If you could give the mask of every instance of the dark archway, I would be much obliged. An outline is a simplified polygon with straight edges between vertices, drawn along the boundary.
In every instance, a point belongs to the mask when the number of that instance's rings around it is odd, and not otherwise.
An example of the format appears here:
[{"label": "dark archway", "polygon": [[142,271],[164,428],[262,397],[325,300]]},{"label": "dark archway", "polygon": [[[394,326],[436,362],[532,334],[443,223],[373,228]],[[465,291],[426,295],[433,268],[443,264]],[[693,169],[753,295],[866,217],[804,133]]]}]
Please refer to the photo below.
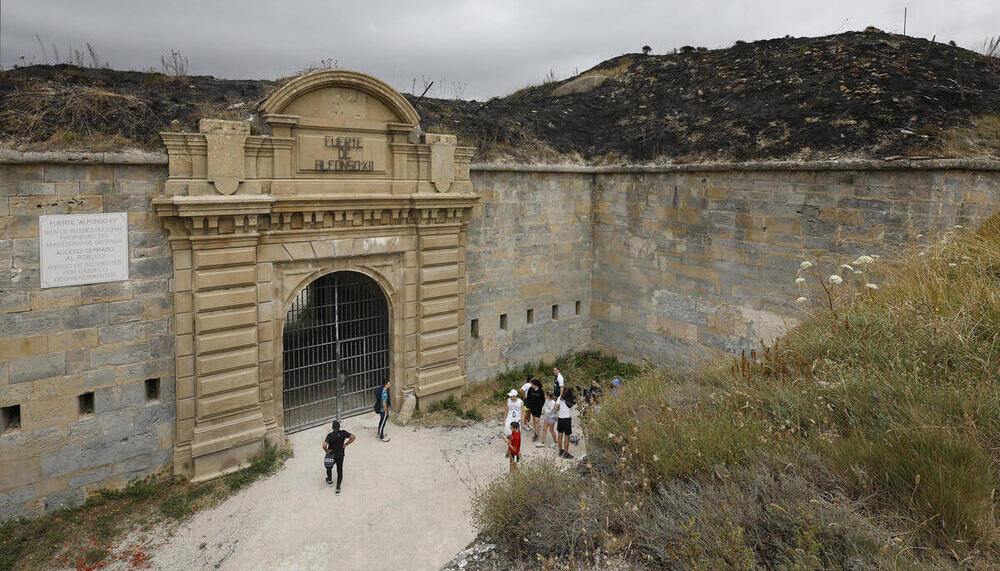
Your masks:
[{"label": "dark archway", "polygon": [[390,326],[387,300],[379,285],[371,278],[359,272],[341,271],[319,277],[298,293],[286,315],[283,333],[283,412],[285,433],[289,433],[319,425],[335,418],[340,418],[371,410],[374,403],[374,390],[390,376]]}]

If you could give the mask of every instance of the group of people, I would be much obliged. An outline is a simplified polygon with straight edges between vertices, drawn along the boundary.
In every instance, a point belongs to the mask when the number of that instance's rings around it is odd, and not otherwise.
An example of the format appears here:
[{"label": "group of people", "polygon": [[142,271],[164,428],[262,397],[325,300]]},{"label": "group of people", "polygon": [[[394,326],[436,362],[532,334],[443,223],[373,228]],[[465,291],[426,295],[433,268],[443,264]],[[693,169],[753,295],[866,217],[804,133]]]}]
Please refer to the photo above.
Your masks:
[{"label": "group of people", "polygon": [[[516,471],[521,455],[521,428],[533,429],[532,440],[538,448],[545,447],[548,436],[552,436],[551,448],[558,447],[558,457],[566,459],[574,459],[569,450],[569,444],[579,439],[573,436],[572,411],[576,404],[577,398],[573,388],[565,386],[565,380],[559,369],[553,368],[554,380],[551,392],[545,391],[537,378],[531,377],[520,387],[520,391],[512,388],[508,393],[504,423],[504,432],[507,443],[507,454],[512,472]],[[599,409],[600,401],[603,397],[603,390],[598,379],[594,378],[589,388],[583,391],[584,401],[591,407]],[[612,381],[611,393],[615,394],[620,386],[620,379],[616,376]]]},{"label": "group of people", "polygon": [[[569,450],[570,443],[579,440],[573,436],[572,411],[576,405],[577,399],[574,389],[566,386],[564,377],[557,367],[553,369],[554,379],[551,391],[545,391],[537,378],[531,377],[518,389],[511,389],[508,394],[504,424],[504,432],[507,443],[507,454],[512,472],[516,471],[521,455],[521,425],[533,431],[532,440],[537,448],[544,448],[549,435],[553,438],[550,447],[558,449],[558,456],[565,459],[574,459]],[[340,495],[343,476],[343,465],[346,448],[355,441],[355,435],[343,430],[338,420],[334,420],[323,444],[327,486],[333,486],[332,469],[337,468],[336,494]],[[374,410],[379,416],[377,436],[381,442],[390,442],[385,430],[389,415],[391,382],[387,380],[384,384],[376,389]],[[604,393],[599,381],[595,376],[589,388],[583,391],[584,401],[592,408],[599,408]],[[616,376],[611,382],[611,395],[617,394],[620,385],[620,379]]]}]

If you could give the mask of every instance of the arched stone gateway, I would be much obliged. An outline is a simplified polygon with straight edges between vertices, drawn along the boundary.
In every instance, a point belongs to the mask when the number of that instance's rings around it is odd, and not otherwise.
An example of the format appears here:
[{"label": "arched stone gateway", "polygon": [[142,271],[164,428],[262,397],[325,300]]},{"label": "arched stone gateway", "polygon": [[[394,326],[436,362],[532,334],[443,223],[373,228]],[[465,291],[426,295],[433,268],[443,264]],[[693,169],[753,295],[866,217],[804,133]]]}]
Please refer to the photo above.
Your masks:
[{"label": "arched stone gateway", "polygon": [[285,316],[282,338],[283,401],[284,429],[289,433],[325,423],[329,420],[373,410],[374,390],[389,378],[390,343],[388,303],[378,284],[362,273],[345,271],[325,275],[313,281],[297,294]]},{"label": "arched stone gateway", "polygon": [[[332,279],[336,291],[339,276],[378,287],[385,304],[385,347],[376,373],[334,369],[336,389],[339,377],[388,375],[395,404],[407,398],[436,399],[460,389],[466,382],[464,343],[465,300],[465,250],[468,215],[478,198],[468,179],[472,149],[456,146],[455,136],[420,133],[416,111],[401,95],[376,79],[352,71],[324,70],[296,78],[275,92],[260,108],[270,134],[251,135],[248,123],[202,119],[198,133],[162,133],[170,158],[164,196],[153,203],[169,234],[174,264],[173,277],[177,412],[174,471],[200,481],[235,469],[262,448],[263,440],[280,441],[286,432],[329,418],[320,393],[294,402],[289,377],[290,342],[298,352],[302,340],[294,337],[297,302],[308,311],[323,312],[311,299]],[[351,387],[345,383],[339,397],[341,415],[360,409],[367,396],[355,403],[348,398]],[[312,373],[321,376],[322,366],[314,363]]]}]

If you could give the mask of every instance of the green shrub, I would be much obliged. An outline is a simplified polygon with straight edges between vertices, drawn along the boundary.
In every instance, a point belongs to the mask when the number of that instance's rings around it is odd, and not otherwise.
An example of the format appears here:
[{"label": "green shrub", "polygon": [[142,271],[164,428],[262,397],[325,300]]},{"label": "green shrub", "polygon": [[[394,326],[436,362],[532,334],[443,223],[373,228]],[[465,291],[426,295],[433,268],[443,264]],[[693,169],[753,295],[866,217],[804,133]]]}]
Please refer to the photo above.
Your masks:
[{"label": "green shrub", "polygon": [[265,444],[262,452],[252,458],[249,466],[226,476],[224,481],[230,490],[237,491],[265,476],[270,475],[277,471],[286,456],[273,444]]}]

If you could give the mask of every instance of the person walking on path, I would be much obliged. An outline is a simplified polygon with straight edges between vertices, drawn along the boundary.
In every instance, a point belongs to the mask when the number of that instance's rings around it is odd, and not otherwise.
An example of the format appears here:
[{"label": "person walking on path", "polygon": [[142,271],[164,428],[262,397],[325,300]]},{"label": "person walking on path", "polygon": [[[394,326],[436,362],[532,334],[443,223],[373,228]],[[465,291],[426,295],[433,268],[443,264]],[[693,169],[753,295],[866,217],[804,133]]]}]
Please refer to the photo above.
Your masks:
[{"label": "person walking on path", "polygon": [[[527,379],[525,383],[521,387],[519,391],[524,401],[526,409],[523,424],[524,428],[531,430],[533,429],[531,422],[532,422],[533,415],[531,409],[528,405],[528,394],[532,386],[533,377]],[[534,428],[537,437],[537,426]],[[537,425],[537,421],[534,423]]]},{"label": "person walking on path", "polygon": [[524,401],[527,411],[525,425],[529,427],[533,427],[533,435],[532,440],[536,442],[539,441],[540,428],[539,423],[542,414],[542,410],[545,400],[545,394],[538,379],[532,377],[525,392],[525,397]]},{"label": "person walking on path", "polygon": [[558,398],[555,405],[557,420],[557,441],[559,448],[559,456],[566,459],[572,459],[573,455],[569,451],[570,437],[572,434],[572,425],[571,408],[574,401],[574,397],[572,389],[566,389],[565,394]]},{"label": "person walking on path", "polygon": [[557,443],[557,436],[555,429],[557,422],[557,418],[555,410],[556,402],[552,393],[545,393],[545,401],[542,407],[541,413],[542,421],[542,437],[540,442],[536,442],[535,446],[539,448],[544,447],[547,436],[551,433],[552,441],[551,447],[556,447]]},{"label": "person walking on path", "polygon": [[385,433],[385,429],[389,416],[390,397],[389,390],[391,382],[387,379],[377,397],[378,410],[380,417],[378,427],[378,437],[383,442],[389,442],[390,438]]},{"label": "person walking on path", "polygon": [[508,394],[505,420],[504,421],[504,433],[505,437],[509,437],[512,433],[511,427],[512,423],[519,423],[523,417],[523,401],[518,396],[517,390],[511,389]]},{"label": "person walking on path", "polygon": [[343,465],[346,447],[355,441],[355,435],[341,429],[339,421],[335,420],[332,423],[332,430],[326,437],[323,443],[323,449],[326,454],[324,461],[324,465],[326,472],[326,482],[328,486],[333,486],[332,475],[332,469],[335,465],[337,470],[336,490],[336,494],[340,495],[343,476]]},{"label": "person walking on path", "polygon": [[560,371],[557,367],[554,367],[553,370],[555,377],[553,388],[554,398],[559,399],[562,395],[565,382],[564,378]]},{"label": "person walking on path", "polygon": [[518,471],[517,464],[520,459],[520,451],[521,439],[519,427],[519,423],[515,421],[510,424],[511,434],[506,437],[508,445],[507,456],[510,460],[510,472],[513,473]]}]

